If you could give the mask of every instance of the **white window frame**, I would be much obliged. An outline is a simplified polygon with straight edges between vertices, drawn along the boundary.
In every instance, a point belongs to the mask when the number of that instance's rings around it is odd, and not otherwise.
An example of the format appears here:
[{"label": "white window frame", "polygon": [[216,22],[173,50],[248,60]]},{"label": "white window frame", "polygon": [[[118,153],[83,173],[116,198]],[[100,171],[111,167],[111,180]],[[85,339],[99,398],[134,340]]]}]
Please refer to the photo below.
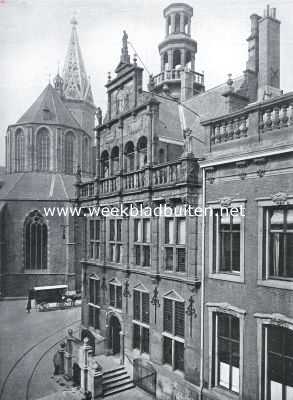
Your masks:
[{"label": "white window frame", "polygon": [[[101,242],[102,228],[102,219],[98,218],[91,218],[90,217],[88,227],[89,225],[88,232],[89,243],[88,250],[88,259],[93,260],[100,260],[101,258],[101,252],[102,246]],[[92,239],[90,235],[91,234],[91,230],[90,226],[92,221],[94,222],[94,238]],[[96,239],[96,221],[99,221],[99,239]],[[96,256],[96,248],[97,244],[99,247],[99,257]],[[91,246],[93,246],[93,257],[91,257]]]},{"label": "white window frame", "polygon": [[[163,341],[165,336],[167,338],[171,340],[172,340],[172,363],[171,367],[173,371],[177,371],[184,374],[185,372],[186,363],[185,356],[185,341],[186,327],[185,325],[184,328],[184,338],[175,335],[175,302],[185,303],[185,301],[181,296],[176,299],[172,295],[170,296],[167,295],[163,296],[163,309],[164,307],[164,300],[167,299],[172,301],[172,329],[174,333],[166,332],[168,331],[163,331],[162,333]],[[179,342],[183,344],[184,346],[184,371],[179,370],[175,369],[175,342]],[[164,347],[162,350],[162,360],[164,365],[170,365],[164,363]],[[184,318],[185,324],[186,325],[186,318]],[[164,346],[163,344],[162,342],[162,346]]]},{"label": "white window frame", "polygon": [[[209,278],[241,283],[245,283],[245,216],[239,215],[241,220],[240,225],[240,273],[234,273],[224,272],[219,270],[219,247],[218,249],[219,244],[217,242],[216,255],[216,272],[214,269],[214,251],[213,244],[216,239],[214,236],[214,219],[219,218],[215,214],[214,216],[215,210],[220,210],[221,206],[220,200],[216,202],[208,202],[207,205],[212,209],[213,213],[208,213],[208,224],[209,228],[208,237],[209,261]],[[244,210],[244,215],[246,212],[246,199],[237,199],[232,201],[226,208],[231,208],[235,209],[238,208]]]},{"label": "white window frame", "polygon": [[[107,234],[108,240],[108,260],[110,263],[117,264],[122,264],[123,252],[123,244],[122,240],[123,230],[123,219],[121,218],[110,218],[108,222],[108,236]],[[117,229],[117,225],[118,221],[121,221],[121,239],[119,242],[117,239],[117,234],[118,230]],[[112,221],[114,221],[114,239],[110,241],[111,235],[110,230],[111,222]],[[120,259],[121,260],[117,261],[117,249],[118,245],[120,248]],[[110,247],[113,246],[113,259],[110,258]]]},{"label": "white window frame", "polygon": [[[109,307],[118,311],[121,312],[123,308],[123,290],[121,282],[118,281],[118,280],[114,280],[109,282],[109,303],[110,301],[110,285],[113,285],[114,287],[114,306],[110,304]],[[121,289],[122,297],[122,301],[121,308],[117,308],[117,287],[120,287]]]},{"label": "white window frame", "polygon": [[[258,362],[259,390],[259,399],[267,400],[267,337],[267,328],[266,330],[265,339],[265,343],[263,343],[263,328],[270,326],[275,326],[288,329],[293,331],[293,318],[290,318],[285,315],[276,313],[268,314],[257,313],[253,315],[257,320],[257,344]],[[264,368],[262,361],[263,352],[265,352],[265,362]],[[264,390],[262,390],[262,382],[264,379]]]},{"label": "white window frame", "polygon": [[[133,309],[133,314],[132,325],[136,325],[139,326],[140,330],[140,338],[142,338],[142,328],[145,328],[149,330],[149,352],[147,353],[142,352],[142,340],[140,340],[140,349],[134,348],[132,342],[132,346],[133,350],[139,350],[140,354],[145,354],[150,355],[150,303],[149,306],[149,323],[141,322],[143,321],[134,319],[134,306]],[[133,299],[134,297],[134,291],[140,292],[140,316],[142,320],[142,308],[143,310],[142,303],[142,293],[145,293],[149,295],[149,304],[150,302],[150,294],[147,290],[143,290],[143,289],[138,287],[133,289]],[[132,340],[133,342],[133,337]]]},{"label": "white window frame", "polygon": [[[164,247],[163,260],[163,269],[165,273],[174,273],[184,275],[186,275],[188,271],[188,249],[187,242],[188,234],[187,236],[188,226],[188,218],[182,212],[182,215],[175,215],[168,217],[167,216],[163,218],[163,225],[162,230],[163,236],[163,240],[162,242]],[[185,249],[185,271],[177,271],[177,249],[181,248]],[[185,221],[185,243],[183,244],[177,243],[178,223],[180,219]],[[166,243],[166,220],[172,220],[174,224],[173,239],[171,243]],[[166,268],[166,248],[172,248],[173,254],[173,265],[172,270]],[[175,209],[174,212],[175,214]]]},{"label": "white window frame", "polygon": [[[244,310],[226,303],[207,303],[206,305],[208,309],[209,329],[209,381],[208,385],[210,390],[214,390],[223,393],[229,394],[235,398],[242,399],[243,395],[243,384],[244,362],[244,337],[245,319],[246,311]],[[218,325],[214,326],[214,314],[219,314],[217,313],[222,313],[230,315],[235,317],[239,319],[239,330],[240,334],[239,343],[239,392],[238,394],[225,389],[217,385],[217,367],[216,340],[212,337],[215,331],[217,336],[217,326]],[[213,371],[215,371],[215,385],[212,381]]]},{"label": "white window frame", "polygon": [[[264,218],[264,214],[266,209],[272,207],[276,207],[276,203],[272,201],[272,198],[258,198],[256,200],[258,208],[258,279],[257,284],[261,286],[265,286],[270,287],[291,290],[293,290],[293,280],[288,280],[282,279],[278,280],[276,276],[274,279],[270,279],[268,276],[267,264],[265,267],[266,269],[266,278],[263,277],[263,263],[264,259],[263,254],[263,242]],[[293,195],[288,195],[285,204],[293,207]]]},{"label": "white window frame", "polygon": [[[90,275],[88,278],[88,288],[89,292],[88,295],[89,297],[88,306],[96,309],[99,310],[99,319],[100,317],[100,312],[101,306],[90,301],[90,281],[93,280],[97,281],[100,283],[99,288],[99,299],[100,301],[101,289],[101,282],[99,277],[95,275]],[[100,328],[100,319],[99,322],[99,328],[95,328],[95,327],[89,324],[89,308],[88,309],[88,325],[95,330],[99,330]],[[96,293],[94,293],[94,298],[96,298]]]},{"label": "white window frame", "polygon": [[[150,268],[152,262],[151,255],[151,241],[152,234],[151,236],[152,228],[152,219],[148,217],[143,217],[139,218],[134,218],[133,223],[134,230],[133,245],[134,245],[133,249],[133,253],[134,265],[140,267],[146,268]],[[150,240],[148,241],[144,241],[144,225],[145,221],[149,221],[150,231]],[[144,248],[147,246],[149,249],[149,258],[150,260],[149,265],[143,265],[144,255],[143,256]],[[140,251],[140,262],[138,265],[136,262],[136,247],[138,247],[139,245]],[[138,226],[138,230],[140,230],[140,236],[141,240],[139,240],[139,234],[138,236],[138,240],[135,239],[136,232],[135,231],[137,222],[141,224]]]}]

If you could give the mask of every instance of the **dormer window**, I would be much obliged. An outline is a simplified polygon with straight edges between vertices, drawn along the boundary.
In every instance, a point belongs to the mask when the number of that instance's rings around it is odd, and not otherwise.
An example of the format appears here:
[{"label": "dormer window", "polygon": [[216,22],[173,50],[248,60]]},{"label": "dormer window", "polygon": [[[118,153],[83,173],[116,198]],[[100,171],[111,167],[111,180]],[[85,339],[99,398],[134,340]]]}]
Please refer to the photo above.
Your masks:
[{"label": "dormer window", "polygon": [[45,106],[42,111],[43,111],[43,119],[44,121],[49,120],[51,119],[51,115],[50,110],[47,106]]}]

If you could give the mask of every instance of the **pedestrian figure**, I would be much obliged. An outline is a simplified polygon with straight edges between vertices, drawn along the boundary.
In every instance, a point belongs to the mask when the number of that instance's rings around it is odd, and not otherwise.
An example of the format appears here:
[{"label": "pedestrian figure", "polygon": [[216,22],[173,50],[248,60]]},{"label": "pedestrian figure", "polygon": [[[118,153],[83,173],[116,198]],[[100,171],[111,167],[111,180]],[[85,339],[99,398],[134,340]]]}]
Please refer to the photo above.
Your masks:
[{"label": "pedestrian figure", "polygon": [[27,313],[30,313],[32,307],[31,306],[32,294],[32,290],[29,290],[28,295],[27,305],[26,307]]},{"label": "pedestrian figure", "polygon": [[58,375],[60,374],[61,360],[61,356],[59,351],[60,350],[56,351],[53,357],[54,371],[54,375]]}]

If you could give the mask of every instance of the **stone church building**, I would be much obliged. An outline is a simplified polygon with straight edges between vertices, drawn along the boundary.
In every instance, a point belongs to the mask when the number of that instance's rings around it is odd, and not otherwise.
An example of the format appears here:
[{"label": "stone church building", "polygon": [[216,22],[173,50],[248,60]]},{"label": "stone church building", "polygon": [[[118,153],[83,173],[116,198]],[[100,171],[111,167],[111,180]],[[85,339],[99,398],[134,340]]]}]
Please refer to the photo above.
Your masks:
[{"label": "stone church building", "polygon": [[71,290],[80,290],[80,275],[78,259],[78,251],[74,246],[75,241],[73,225],[74,219],[68,216],[45,217],[44,207],[68,205],[71,199],[75,196],[74,185],[77,170],[85,179],[93,175],[94,122],[96,109],[94,103],[90,83],[85,69],[77,34],[77,20],[71,20],[72,30],[62,76],[58,73],[53,81],[53,86],[49,83],[37,99],[17,122],[8,127],[6,137],[6,174],[0,176],[0,218],[1,222],[0,243],[0,283],[1,295],[6,297],[23,296],[34,286],[67,284]]}]

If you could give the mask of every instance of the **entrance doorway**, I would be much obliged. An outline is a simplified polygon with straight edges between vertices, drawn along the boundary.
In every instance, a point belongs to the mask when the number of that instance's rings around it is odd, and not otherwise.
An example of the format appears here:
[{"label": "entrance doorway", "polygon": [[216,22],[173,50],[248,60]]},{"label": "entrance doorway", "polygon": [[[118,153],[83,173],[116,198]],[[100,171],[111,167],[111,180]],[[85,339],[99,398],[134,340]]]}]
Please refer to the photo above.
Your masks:
[{"label": "entrance doorway", "polygon": [[78,386],[80,386],[81,378],[81,370],[78,364],[76,363],[74,363],[73,366],[73,382],[74,386],[80,387]]},{"label": "entrance doorway", "polygon": [[117,317],[113,315],[110,319],[109,324],[109,347],[112,351],[112,355],[119,353],[120,353],[120,337],[121,325],[118,318]]}]

